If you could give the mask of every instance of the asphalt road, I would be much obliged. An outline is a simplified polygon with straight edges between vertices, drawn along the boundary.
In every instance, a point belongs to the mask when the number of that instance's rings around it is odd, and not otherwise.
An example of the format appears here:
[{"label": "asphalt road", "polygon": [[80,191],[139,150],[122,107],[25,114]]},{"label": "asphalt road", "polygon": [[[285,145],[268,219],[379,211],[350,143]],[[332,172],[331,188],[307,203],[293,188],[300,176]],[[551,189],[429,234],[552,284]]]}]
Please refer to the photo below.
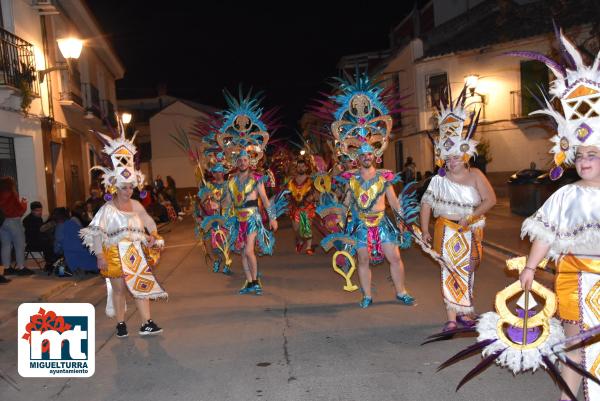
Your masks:
[{"label": "asphalt road", "polygon": [[[90,379],[24,379],[17,374],[16,318],[0,327],[0,401],[39,400],[145,400],[294,400],[437,400],[558,400],[557,389],[544,371],[515,377],[506,370],[493,366],[456,392],[455,387],[465,373],[481,359],[476,356],[437,373],[438,365],[459,350],[474,342],[473,337],[419,346],[426,336],[439,331],[445,319],[439,286],[439,267],[418,249],[403,252],[409,291],[417,298],[418,306],[408,307],[396,303],[387,265],[373,268],[374,305],[366,310],[358,308],[360,294],[343,292],[343,280],[330,269],[330,256],[319,250],[313,257],[294,253],[291,231],[286,223],[277,235],[276,255],[259,259],[263,274],[264,296],[236,295],[242,280],[239,258],[234,258],[233,277],[212,273],[204,263],[202,253],[193,236],[191,221],[177,224],[166,236],[168,248],[164,253],[158,272],[159,279],[170,294],[169,301],[152,303],[153,319],[166,330],[161,336],[141,338],[136,332],[141,322],[130,299],[128,315],[129,339],[119,339],[114,336],[115,321],[104,316],[104,288],[100,279],[92,281],[84,287],[57,295],[53,302],[90,302],[96,305],[96,374]],[[488,253],[476,275],[476,306],[479,313],[492,310],[494,293],[514,280],[504,273],[502,259]]]}]

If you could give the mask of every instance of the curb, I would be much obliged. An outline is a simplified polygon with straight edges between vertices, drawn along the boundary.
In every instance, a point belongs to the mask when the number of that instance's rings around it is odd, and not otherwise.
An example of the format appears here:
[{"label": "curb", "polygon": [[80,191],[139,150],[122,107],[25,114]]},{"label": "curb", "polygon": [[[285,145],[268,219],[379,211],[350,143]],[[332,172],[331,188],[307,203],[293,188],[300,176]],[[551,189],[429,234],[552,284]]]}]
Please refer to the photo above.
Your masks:
[{"label": "curb", "polygon": [[[48,301],[48,299],[70,287],[76,287],[79,283],[76,281],[70,281],[68,282],[61,283],[55,286],[43,293],[35,299],[23,302],[24,303],[33,303],[44,302]],[[0,325],[4,324],[9,320],[17,316],[18,312],[18,304],[15,309],[4,314],[0,315]]]},{"label": "curb", "polygon": [[497,243],[488,241],[489,240],[483,240],[482,243],[487,247],[489,247],[510,257],[516,257],[520,256],[520,254],[513,250]]}]

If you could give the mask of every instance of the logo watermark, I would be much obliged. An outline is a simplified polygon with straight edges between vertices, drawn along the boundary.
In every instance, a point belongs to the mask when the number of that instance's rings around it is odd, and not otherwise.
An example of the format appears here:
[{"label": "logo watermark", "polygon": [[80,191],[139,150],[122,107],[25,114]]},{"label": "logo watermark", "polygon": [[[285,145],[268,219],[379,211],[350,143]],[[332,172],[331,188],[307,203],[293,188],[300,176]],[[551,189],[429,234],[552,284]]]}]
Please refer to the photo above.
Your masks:
[{"label": "logo watermark", "polygon": [[18,372],[23,377],[90,377],[94,374],[95,366],[95,311],[93,305],[86,303],[24,303],[19,306],[18,313]]}]

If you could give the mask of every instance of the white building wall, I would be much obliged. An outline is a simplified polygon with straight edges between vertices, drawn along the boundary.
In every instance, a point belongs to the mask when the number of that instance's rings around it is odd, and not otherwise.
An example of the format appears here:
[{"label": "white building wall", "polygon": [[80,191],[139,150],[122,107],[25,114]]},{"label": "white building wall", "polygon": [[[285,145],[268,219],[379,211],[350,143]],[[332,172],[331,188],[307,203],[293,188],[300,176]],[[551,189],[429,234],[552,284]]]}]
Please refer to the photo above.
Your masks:
[{"label": "white building wall", "polygon": [[178,188],[191,187],[196,187],[196,183],[194,175],[194,166],[187,156],[177,145],[170,135],[176,133],[178,128],[188,132],[199,118],[206,117],[203,113],[180,102],[175,102],[158,113],[150,119],[150,131],[152,147],[152,162],[151,160],[152,172],[155,177],[147,177],[147,181],[150,182],[159,174],[165,182],[166,175],[170,175],[176,182]]},{"label": "white building wall", "polygon": [[[464,79],[467,75],[476,74],[480,76],[475,95],[467,100],[467,106],[473,100],[475,107],[481,107],[482,98],[484,101],[480,122],[475,138],[489,140],[493,160],[488,166],[488,172],[509,172],[526,168],[533,162],[540,168],[548,168],[551,162],[548,152],[550,147],[551,125],[546,123],[544,119],[532,118],[515,118],[511,114],[516,111],[520,113],[520,96],[510,94],[521,90],[520,73],[520,58],[505,56],[504,53],[511,50],[531,50],[548,54],[554,41],[554,34],[549,34],[516,42],[461,53],[457,55],[451,54],[420,61],[415,65],[417,85],[416,91],[419,113],[417,124],[417,131],[431,130],[433,126],[433,117],[434,109],[427,104],[426,88],[429,76],[446,72],[451,86],[453,97],[458,96],[464,84]],[[538,88],[530,88],[535,92]]]}]

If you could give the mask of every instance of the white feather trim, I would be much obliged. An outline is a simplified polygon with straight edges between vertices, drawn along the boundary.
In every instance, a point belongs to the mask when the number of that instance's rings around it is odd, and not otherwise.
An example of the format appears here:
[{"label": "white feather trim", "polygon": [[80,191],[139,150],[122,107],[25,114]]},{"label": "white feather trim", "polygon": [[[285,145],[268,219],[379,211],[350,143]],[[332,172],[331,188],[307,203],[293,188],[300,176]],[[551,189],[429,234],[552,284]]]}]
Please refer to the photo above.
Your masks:
[{"label": "white feather trim", "polygon": [[449,301],[444,300],[446,307],[447,310],[456,312],[458,314],[470,314],[474,313],[474,307],[472,306],[469,307],[465,306],[458,305],[447,302]]},{"label": "white feather trim", "polygon": [[[483,349],[482,356],[486,357],[498,351],[505,349],[505,351],[496,359],[496,363],[500,366],[508,368],[515,374],[530,370],[535,371],[540,367],[545,368],[545,364],[542,359],[542,356],[546,356],[554,363],[558,359],[551,347],[566,338],[560,322],[554,318],[550,318],[550,333],[548,339],[540,346],[534,349],[522,350],[513,348],[513,344],[505,342],[498,337],[496,328],[500,318],[498,314],[494,312],[488,312],[480,316],[477,326],[478,336],[478,342],[489,339],[497,340]],[[565,348],[561,345],[556,347],[556,350],[560,352]]]}]

